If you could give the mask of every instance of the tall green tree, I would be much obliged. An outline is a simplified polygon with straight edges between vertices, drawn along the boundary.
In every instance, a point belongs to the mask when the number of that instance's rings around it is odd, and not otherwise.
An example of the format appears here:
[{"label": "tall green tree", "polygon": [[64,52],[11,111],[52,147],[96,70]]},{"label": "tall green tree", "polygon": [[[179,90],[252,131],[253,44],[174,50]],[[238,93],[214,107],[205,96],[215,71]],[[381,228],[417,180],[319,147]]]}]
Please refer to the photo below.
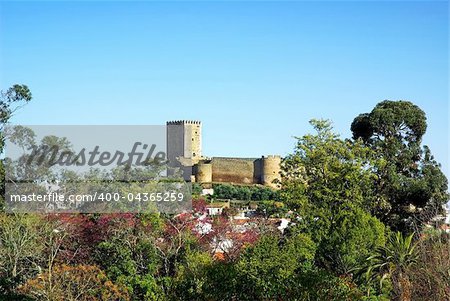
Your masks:
[{"label": "tall green tree", "polygon": [[375,179],[371,166],[371,149],[360,143],[354,143],[350,141],[341,139],[338,135],[334,133],[330,121],[326,120],[312,120],[310,122],[316,131],[316,134],[309,134],[297,138],[297,144],[293,153],[284,158],[282,165],[282,184],[281,195],[289,207],[297,211],[303,219],[314,219],[316,227],[327,228],[334,222],[334,218],[344,207],[348,210],[355,207],[362,208],[369,212],[374,204],[373,183]]},{"label": "tall green tree", "polygon": [[[4,134],[4,128],[14,113],[21,107],[27,103],[32,99],[32,94],[28,87],[25,85],[16,84],[11,87],[5,91],[0,91],[0,154],[4,153],[3,152],[5,139]],[[2,158],[0,161],[0,210],[3,210],[4,203],[5,185],[4,181],[5,177],[4,163]]]},{"label": "tall green tree", "polygon": [[349,274],[351,270],[364,262],[370,251],[378,246],[384,245],[384,225],[376,218],[370,214],[376,204],[375,192],[373,184],[376,178],[372,166],[373,151],[361,142],[355,143],[341,139],[333,131],[330,121],[324,120],[312,120],[311,122],[317,133],[309,134],[299,138],[294,153],[285,158],[282,165],[282,188],[281,193],[286,204],[298,213],[299,217],[295,227],[291,231],[308,233],[318,246],[316,262],[337,274]]},{"label": "tall green tree", "polygon": [[447,179],[440,169],[440,166],[433,157],[430,150],[427,146],[421,146],[422,138],[426,131],[427,126],[425,113],[419,107],[408,101],[393,101],[385,100],[376,105],[370,113],[361,114],[355,118],[351,126],[355,143],[362,141],[373,150],[377,159],[374,168],[377,176],[376,191],[378,210],[374,212],[381,220],[397,230],[404,232],[411,232],[416,226],[420,227],[431,220],[442,211],[442,205],[448,201],[447,186]]},{"label": "tall green tree", "polygon": [[[0,266],[3,270],[0,274],[1,279],[0,288],[0,296],[4,291],[5,287],[13,286],[22,270],[19,268],[22,258],[26,258],[30,254],[22,249],[34,248],[28,243],[33,235],[28,236],[32,231],[28,232],[33,223],[25,223],[19,227],[15,228],[14,222],[17,216],[7,216],[2,213],[0,213],[0,220],[2,224],[0,235],[0,249],[1,257]],[[29,89],[26,85],[20,85],[16,84],[4,91],[0,91],[0,154],[3,154],[4,150],[5,137],[4,130],[5,126],[16,111],[32,99],[32,95]],[[5,178],[4,159],[0,159],[0,212],[4,210]],[[7,226],[13,226],[12,228]]]}]

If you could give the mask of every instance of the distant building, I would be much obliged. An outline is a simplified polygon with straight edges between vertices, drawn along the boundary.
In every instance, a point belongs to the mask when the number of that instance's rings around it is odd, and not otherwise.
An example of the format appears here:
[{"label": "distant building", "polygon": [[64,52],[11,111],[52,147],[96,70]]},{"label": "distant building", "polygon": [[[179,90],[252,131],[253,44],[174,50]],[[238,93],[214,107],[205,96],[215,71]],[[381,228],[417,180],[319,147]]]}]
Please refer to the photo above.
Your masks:
[{"label": "distant building", "polygon": [[184,120],[180,121],[171,121],[167,122],[167,157],[171,168],[181,170],[186,181],[196,182],[205,185],[215,183],[248,184],[259,184],[274,188],[278,187],[273,181],[280,178],[280,171],[281,157],[276,155],[263,156],[260,158],[245,158],[215,157],[209,158],[202,155],[202,126],[200,121],[191,121]]},{"label": "distant building", "polygon": [[219,202],[215,203],[211,203],[206,205],[206,208],[208,215],[213,216],[222,214],[224,209],[227,208],[231,207],[230,206],[229,202]]}]

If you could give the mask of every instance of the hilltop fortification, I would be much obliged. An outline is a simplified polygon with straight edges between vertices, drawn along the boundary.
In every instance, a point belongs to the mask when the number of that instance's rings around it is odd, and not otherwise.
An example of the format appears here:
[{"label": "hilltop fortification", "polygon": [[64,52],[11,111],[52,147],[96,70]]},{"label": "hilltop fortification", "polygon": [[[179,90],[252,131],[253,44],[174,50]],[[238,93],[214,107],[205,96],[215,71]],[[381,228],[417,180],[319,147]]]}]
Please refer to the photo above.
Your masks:
[{"label": "hilltop fortification", "polygon": [[281,157],[276,155],[263,156],[259,158],[206,157],[202,155],[202,125],[200,121],[183,120],[167,122],[167,155],[170,167],[182,170],[185,180],[206,185],[211,183],[252,184],[259,184],[271,187],[276,188],[275,180],[279,178]]}]

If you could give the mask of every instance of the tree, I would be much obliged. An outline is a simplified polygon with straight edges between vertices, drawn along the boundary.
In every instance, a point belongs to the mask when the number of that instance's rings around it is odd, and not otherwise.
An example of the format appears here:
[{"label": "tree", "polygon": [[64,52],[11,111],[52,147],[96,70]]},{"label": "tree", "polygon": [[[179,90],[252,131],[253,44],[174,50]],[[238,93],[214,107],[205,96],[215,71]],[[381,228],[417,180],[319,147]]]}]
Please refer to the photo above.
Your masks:
[{"label": "tree", "polygon": [[365,263],[367,257],[371,254],[374,249],[385,245],[385,226],[376,218],[359,208],[352,210],[343,210],[336,215],[335,221],[325,238],[321,241],[317,252],[319,261],[327,267],[327,270],[332,271],[340,275],[352,275],[360,267]]},{"label": "tree", "polygon": [[103,225],[98,225],[95,221],[94,216],[85,214],[67,214],[58,214],[48,215],[48,219],[53,221],[55,224],[59,224],[58,228],[63,229],[68,234],[68,238],[62,241],[61,249],[58,255],[58,261],[70,264],[93,264],[93,254],[96,246],[101,240],[104,229]]},{"label": "tree", "polygon": [[37,264],[43,256],[45,246],[42,241],[41,237],[43,225],[42,219],[36,215],[18,214],[11,214],[7,215],[2,213],[0,216],[0,276],[2,279],[0,290],[0,294],[12,291],[16,285],[34,273],[37,269]]},{"label": "tree", "polygon": [[[328,271],[317,267],[311,264],[304,264],[295,277],[291,281],[291,293],[288,298],[283,298],[283,300],[365,300],[358,288],[352,281],[350,277],[341,276],[337,277]],[[385,299],[373,299],[381,301]]]},{"label": "tree", "polygon": [[[377,104],[371,113],[360,114],[352,123],[351,128],[355,139],[362,137],[364,141],[368,141],[374,143],[382,144],[382,149],[392,157],[399,154],[399,142],[403,142],[407,148],[413,144],[420,143],[423,135],[425,134],[427,126],[425,113],[419,107],[408,101],[392,101],[386,100]],[[389,148],[389,146],[397,146],[393,148]]]},{"label": "tree", "polygon": [[438,230],[430,229],[425,230],[419,239],[416,248],[418,257],[417,262],[410,268],[408,272],[412,285],[412,300],[434,301],[435,300],[450,300],[450,234]]},{"label": "tree", "polygon": [[351,203],[368,209],[372,207],[373,191],[371,185],[374,179],[370,164],[370,156],[371,150],[360,143],[353,143],[341,139],[332,130],[331,122],[327,120],[311,120],[310,122],[316,131],[316,135],[309,134],[302,137],[297,137],[297,145],[293,154],[288,155],[282,162],[282,188],[281,192],[284,199],[292,208],[297,209],[306,214],[313,207],[324,207],[333,209],[345,203]]},{"label": "tree", "polygon": [[244,186],[225,184],[213,184],[214,194],[214,198],[225,199],[232,199],[245,200],[262,201],[273,200],[275,201],[279,199],[278,192],[268,187],[250,186]]},{"label": "tree", "polygon": [[99,217],[97,221],[97,225],[102,237],[95,250],[95,260],[105,272],[109,279],[115,282],[126,287],[132,300],[164,300],[164,294],[163,289],[157,281],[158,270],[161,269],[161,260],[155,246],[155,236],[159,233],[158,229],[161,221],[156,216],[138,216],[131,214],[106,214]]},{"label": "tree", "polygon": [[304,230],[309,233],[314,241],[319,243],[321,239],[329,234],[329,230],[335,223],[339,213],[343,210],[351,211],[360,208],[369,213],[374,205],[374,176],[371,166],[371,149],[360,143],[353,143],[347,140],[342,140],[332,130],[331,123],[326,120],[312,120],[311,123],[317,132],[314,136],[309,134],[299,138],[294,153],[287,156],[282,163],[282,184],[281,195],[288,206],[299,214]]},{"label": "tree", "polygon": [[24,85],[15,84],[6,91],[7,92],[1,91],[0,94],[0,129],[3,129],[3,127],[9,120],[15,111],[21,107],[32,99],[32,95],[28,87]]},{"label": "tree", "polygon": [[6,214],[2,213],[0,217],[0,274],[3,283],[0,292],[11,294],[23,282],[33,277],[38,273],[46,272],[49,278],[51,278],[54,265],[58,262],[62,247],[72,234],[72,229],[60,221],[43,216],[34,214]]},{"label": "tree", "polygon": [[374,150],[377,160],[374,160],[374,170],[377,176],[376,191],[378,208],[372,212],[394,229],[407,233],[412,231],[414,224],[418,222],[423,225],[430,221],[433,217],[428,213],[442,211],[442,205],[448,201],[447,186],[447,179],[440,169],[440,165],[434,159],[428,146],[421,147],[422,138],[426,131],[427,126],[425,113],[417,106],[408,101],[392,101],[386,100],[376,105],[370,113],[361,114],[355,118],[351,126],[355,143],[362,141]]},{"label": "tree", "polygon": [[184,262],[178,264],[176,276],[174,278],[174,295],[176,300],[206,300],[208,293],[207,283],[209,282],[208,276],[208,272],[213,266],[213,260],[209,253],[192,250],[188,250]]},{"label": "tree", "polygon": [[41,300],[55,301],[60,300],[78,301],[111,300],[124,301],[129,299],[127,291],[111,282],[106,276],[104,272],[95,266],[83,265],[71,266],[63,264],[54,266],[50,275],[49,272],[40,273],[36,278],[28,280],[24,285],[19,288],[19,292]]},{"label": "tree", "polygon": [[285,216],[287,212],[287,208],[283,202],[269,201],[262,201],[258,203],[257,213],[261,215],[261,216],[276,217],[281,217]]},{"label": "tree", "polygon": [[[4,132],[4,128],[7,123],[14,113],[16,111],[21,107],[32,99],[32,95],[29,89],[26,85],[20,85],[16,84],[5,91],[0,91],[0,154],[3,154],[4,145],[5,141]],[[4,206],[5,184],[4,180],[5,178],[4,161],[3,158],[0,162],[0,211],[2,211]]]},{"label": "tree", "polygon": [[416,243],[413,242],[413,237],[414,233],[404,237],[401,232],[399,232],[390,236],[389,242],[386,246],[378,248],[374,254],[368,258],[370,265],[368,271],[369,275],[373,270],[382,275],[382,280],[383,280],[389,277],[391,279],[395,295],[399,301],[407,301],[411,300],[411,291],[412,287],[409,275],[409,270],[417,261]]},{"label": "tree", "polygon": [[248,247],[242,255],[237,265],[237,270],[239,274],[239,285],[238,290],[239,296],[238,300],[277,300],[284,299],[292,288],[290,280],[294,279],[297,272],[301,268],[303,264],[313,259],[315,254],[316,246],[308,236],[304,234],[297,234],[286,240],[282,240],[278,237],[273,235],[265,235],[253,246]]}]

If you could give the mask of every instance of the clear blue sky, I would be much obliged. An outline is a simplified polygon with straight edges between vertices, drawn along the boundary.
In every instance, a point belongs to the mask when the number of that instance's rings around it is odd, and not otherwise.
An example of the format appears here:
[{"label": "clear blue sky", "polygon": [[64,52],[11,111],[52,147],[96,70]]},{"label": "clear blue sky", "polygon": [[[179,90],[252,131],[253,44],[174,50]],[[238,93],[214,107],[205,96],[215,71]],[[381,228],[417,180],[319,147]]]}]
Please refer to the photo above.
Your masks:
[{"label": "clear blue sky", "polygon": [[197,119],[203,121],[204,155],[256,157],[265,154],[285,154],[291,152],[295,144],[293,137],[303,135],[311,130],[308,121],[312,118],[328,118],[333,120],[336,130],[345,137],[350,137],[350,124],[357,114],[370,111],[376,103],[384,99],[413,101],[426,112],[429,125],[425,140],[444,167],[448,176],[448,127],[448,67],[448,2],[352,2],[4,2],[0,3],[0,81],[2,90],[14,83],[26,83],[32,90],[35,99],[17,114],[13,122],[25,124],[164,124],[167,119]]}]

